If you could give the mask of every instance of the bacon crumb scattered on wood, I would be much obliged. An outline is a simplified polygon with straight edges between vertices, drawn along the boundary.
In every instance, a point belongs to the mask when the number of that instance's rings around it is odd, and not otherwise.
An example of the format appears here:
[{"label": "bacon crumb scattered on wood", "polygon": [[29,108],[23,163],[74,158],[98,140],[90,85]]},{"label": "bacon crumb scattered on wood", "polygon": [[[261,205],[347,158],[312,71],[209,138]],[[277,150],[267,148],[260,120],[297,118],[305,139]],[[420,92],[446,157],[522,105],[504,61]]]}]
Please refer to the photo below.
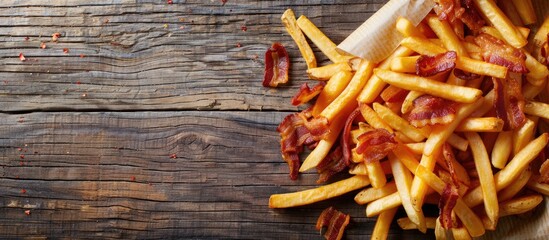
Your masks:
[{"label": "bacon crumb scattered on wood", "polygon": [[309,87],[307,83],[303,83],[300,88],[297,94],[293,97],[291,101],[292,105],[297,106],[308,102],[321,93],[322,90],[326,84],[325,82],[321,82],[312,88]]},{"label": "bacon crumb scattered on wood", "polygon": [[350,221],[350,216],[343,213],[339,211],[332,207],[329,207],[323,211],[317,221],[316,228],[317,230],[321,230],[324,226],[327,228],[325,234],[324,232],[324,237],[328,240],[338,240],[342,239],[344,232],[345,228],[346,228]]}]

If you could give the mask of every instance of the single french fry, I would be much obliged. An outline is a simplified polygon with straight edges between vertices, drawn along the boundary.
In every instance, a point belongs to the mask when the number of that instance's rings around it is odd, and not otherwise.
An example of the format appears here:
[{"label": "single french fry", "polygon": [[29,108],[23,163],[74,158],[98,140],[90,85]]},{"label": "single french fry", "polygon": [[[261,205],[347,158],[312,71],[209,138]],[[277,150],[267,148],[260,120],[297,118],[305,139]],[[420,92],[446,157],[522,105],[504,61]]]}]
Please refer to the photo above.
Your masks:
[{"label": "single french fry", "polygon": [[489,76],[499,78],[505,78],[507,74],[508,70],[507,68],[499,65],[488,63],[483,61],[465,57],[458,56],[456,63],[456,68],[460,69],[467,72],[476,73],[474,74]]},{"label": "single french fry", "polygon": [[356,175],[368,175],[366,167],[364,163],[365,162],[360,162],[350,167],[349,172],[349,174]]},{"label": "single french fry", "polygon": [[426,78],[413,75],[400,73],[379,69],[375,69],[373,73],[387,83],[391,84],[404,89],[425,92],[435,96],[459,102],[471,103],[480,98],[483,92],[477,89],[451,85]]},{"label": "single french fry", "polygon": [[424,145],[425,147],[425,142],[419,142],[417,143],[409,143],[405,144],[406,146],[411,152],[415,154],[420,155],[423,153]]},{"label": "single french fry", "polygon": [[479,118],[467,118],[462,121],[455,130],[459,132],[501,132],[503,128],[504,123],[502,119],[494,117],[483,117]]},{"label": "single french fry", "polygon": [[396,208],[402,204],[399,193],[398,192],[394,192],[394,193],[378,199],[374,201],[369,203],[366,207],[366,215],[367,217],[371,217],[379,215],[379,214],[392,208]]},{"label": "single french fry", "polygon": [[417,61],[419,58],[419,56],[408,56],[406,57],[401,57],[393,58],[391,62],[391,68],[390,66],[391,71],[399,72],[404,73],[415,73],[416,71],[416,65]]},{"label": "single french fry", "polygon": [[532,101],[527,101],[523,109],[524,113],[540,117],[547,119],[549,119],[549,104],[540,102]]},{"label": "single french fry", "polygon": [[531,0],[512,0],[513,3],[522,21],[525,25],[528,25],[533,24],[537,22],[536,14],[533,7]]},{"label": "single french fry", "polygon": [[544,91],[546,85],[542,84],[542,86],[532,84],[528,82],[522,86],[522,93],[524,98],[528,100],[532,100],[533,99],[537,96],[543,91]]},{"label": "single french fry", "polygon": [[534,139],[535,130],[536,126],[536,122],[532,120],[527,118],[525,124],[521,127],[513,131],[513,154],[516,154],[533,139]]},{"label": "single french fry", "polygon": [[409,219],[417,225],[419,230],[425,233],[427,229],[426,228],[425,218],[421,209],[415,209],[412,204],[410,194],[410,189],[412,182],[412,175],[410,171],[406,169],[402,162],[397,159],[397,156],[390,152],[388,156],[390,162],[397,189],[401,199],[402,204],[406,212]]},{"label": "single french fry", "polygon": [[369,106],[366,104],[361,104],[359,105],[360,111],[361,113],[366,122],[371,126],[375,128],[379,128],[384,129],[392,133],[394,132],[392,128]]},{"label": "single french fry", "polygon": [[[397,219],[397,223],[401,229],[405,230],[409,230],[418,229],[418,226],[409,219],[411,218],[405,217]],[[425,217],[426,227],[428,229],[434,229],[436,224],[436,219],[438,218],[430,217]]]},{"label": "single french fry", "polygon": [[396,185],[394,181],[391,181],[384,185],[383,187],[379,188],[372,188],[374,187],[367,188],[361,191],[356,195],[354,199],[356,203],[361,205],[366,204],[381,198],[397,192],[397,190]]},{"label": "single french fry", "polygon": [[515,26],[520,26],[524,25],[520,16],[515,6],[512,1],[499,1],[498,4],[501,8],[502,12],[506,15]]},{"label": "single french fry", "polygon": [[416,91],[410,91],[403,102],[401,109],[401,111],[404,115],[405,114],[411,111],[413,107],[413,101],[419,97],[425,94],[424,92]]},{"label": "single french fry", "polygon": [[495,94],[494,90],[491,90],[489,93],[484,96],[484,100],[479,108],[472,113],[471,116],[472,117],[481,117],[485,115],[494,109],[493,103],[494,101]]},{"label": "single french fry", "polygon": [[351,66],[348,63],[342,62],[338,63],[334,63],[320,67],[318,67],[307,69],[307,73],[310,79],[319,80],[323,81],[328,80],[337,73],[340,72],[344,71],[351,72],[352,70]]},{"label": "single french fry", "polygon": [[475,166],[479,174],[480,186],[482,190],[483,194],[484,204],[487,215],[492,222],[493,223],[497,223],[499,216],[499,209],[497,197],[497,191],[495,186],[493,174],[489,157],[483,142],[479,135],[474,132],[466,132],[465,135],[470,143],[470,147],[472,151],[475,164]]},{"label": "single french fry", "polygon": [[[545,79],[548,75],[549,77],[549,72],[548,68],[537,60],[529,53],[523,49],[522,50],[522,51],[526,56],[525,64],[527,68],[530,72],[526,74],[527,78],[528,79],[526,80],[531,79],[530,81],[534,79]],[[531,82],[532,84],[536,85],[536,82]]]},{"label": "single french fry", "polygon": [[316,188],[292,193],[278,194],[271,195],[269,199],[269,208],[286,208],[306,205],[335,197],[364,187],[370,184],[369,180],[367,176],[353,176],[353,177]]},{"label": "single french fry", "polygon": [[[483,235],[485,232],[481,219],[464,203],[461,198],[457,199],[454,209],[455,214],[459,217],[466,228],[472,237],[477,237]],[[420,165],[416,171],[416,177],[419,177],[438,193],[441,195],[445,187],[446,183],[439,178],[433,173],[424,167]]]},{"label": "single french fry", "polygon": [[396,208],[389,209],[381,213],[378,217],[372,233],[371,239],[374,240],[383,240],[387,239],[388,236],[391,223],[398,209],[398,207],[394,207]]},{"label": "single french fry", "polygon": [[348,62],[353,56],[347,55],[343,55],[337,52],[336,49],[337,46],[321,31],[305,16],[301,15],[297,20],[297,24],[303,33],[334,63],[344,62]]},{"label": "single french fry", "polygon": [[[416,177],[413,179],[411,189],[411,197],[412,203],[415,209],[419,210],[422,208],[426,194],[427,194],[428,184],[424,182],[424,180],[420,178]],[[416,169],[416,173],[418,167],[421,166],[430,171],[433,171],[436,164],[436,159],[440,156],[441,148],[437,152],[431,155],[427,155],[423,154],[421,158],[420,163]]]},{"label": "single french fry", "polygon": [[380,188],[384,186],[386,184],[387,180],[384,172],[380,162],[378,161],[375,161],[371,162],[365,162],[365,164],[372,187],[376,188]]},{"label": "single french fry", "polygon": [[527,185],[528,188],[542,194],[546,196],[549,196],[549,184],[539,183],[536,177],[535,179],[533,175],[528,182]]},{"label": "single french fry", "polygon": [[492,165],[496,168],[500,169],[504,168],[507,163],[512,151],[513,135],[513,131],[503,131],[499,133],[491,153],[491,157]]},{"label": "single french fry", "polygon": [[446,230],[442,227],[442,225],[440,221],[440,217],[439,217],[436,219],[434,232],[435,238],[437,240],[447,240]]},{"label": "single french fry", "polygon": [[434,15],[429,15],[426,17],[427,23],[443,43],[444,47],[450,51],[455,51],[459,57],[468,57],[467,51],[461,43],[460,39],[455,33],[448,21],[443,21],[439,20],[438,16]]},{"label": "single french fry", "polygon": [[310,113],[315,117],[318,116],[329,104],[341,94],[352,79],[353,75],[350,71],[341,71],[332,76],[326,84],[317,98]]},{"label": "single french fry", "polygon": [[363,60],[358,70],[353,77],[350,82],[342,93],[335,99],[321,112],[320,116],[327,118],[329,122],[333,121],[334,119],[346,106],[351,105],[350,103],[355,102],[358,95],[363,88],[365,84],[367,79],[369,79],[372,74],[374,64],[368,61]]},{"label": "single french fry", "polygon": [[[497,191],[499,191],[507,187],[522,173],[529,163],[533,161],[544,148],[547,144],[549,139],[548,133],[544,133],[532,141],[513,157],[511,161],[500,171],[494,175],[494,180]],[[463,199],[467,206],[472,207],[476,206],[482,202],[483,198],[480,186],[478,186],[465,195]]]},{"label": "single french fry", "polygon": [[507,187],[498,192],[498,201],[502,202],[513,198],[518,192],[522,190],[529,180],[532,175],[532,171],[531,170],[527,168],[520,174],[518,178],[514,181]]},{"label": "single french fry", "polygon": [[451,230],[453,235],[453,239],[458,240],[470,240],[472,239],[469,233],[466,228],[462,227],[458,227],[460,228],[452,228]]},{"label": "single french fry", "polygon": [[496,28],[501,34],[507,43],[517,48],[521,48],[527,44],[526,40],[511,21],[499,8],[493,0],[473,0],[477,8],[481,13],[488,21],[491,25],[496,27]]},{"label": "single french fry", "polygon": [[315,56],[313,52],[301,30],[297,25],[296,17],[292,9],[287,9],[280,18],[287,31],[297,45],[301,53],[301,54],[307,65],[308,69],[316,68],[317,64]]},{"label": "single french fry", "polygon": [[467,117],[479,107],[480,107],[483,102],[483,97],[473,103],[467,104],[460,106],[456,113],[454,121],[446,125],[442,126],[437,126],[433,127],[430,135],[426,142],[424,151],[424,155],[431,155],[435,150],[440,149],[441,145],[450,137],[455,129],[461,121]]},{"label": "single french fry", "polygon": [[468,147],[469,143],[467,140],[459,136],[454,133],[453,133],[448,137],[449,138],[445,141],[453,147],[461,151],[466,151]]},{"label": "single french fry", "polygon": [[400,32],[403,36],[408,37],[425,37],[423,33],[410,21],[407,19],[403,17],[399,17],[396,22],[396,30]]},{"label": "single french fry", "polygon": [[538,30],[534,36],[533,41],[537,47],[541,47],[546,41],[547,43],[547,36],[549,33],[549,16],[547,16],[544,21],[541,25]]},{"label": "single french fry", "polygon": [[[373,76],[367,81],[366,85],[356,100],[361,103],[372,103],[377,97],[386,85],[387,84],[375,75],[371,75]],[[390,69],[390,65],[393,58],[397,57],[410,56],[414,52],[408,48],[400,46],[392,53],[389,57],[379,64],[378,69]]]},{"label": "single french fry", "polygon": [[419,37],[406,37],[401,41],[400,45],[408,48],[422,55],[429,55],[431,56],[444,53],[448,50],[432,42],[427,39]]},{"label": "single french fry", "polygon": [[540,204],[543,200],[543,196],[538,194],[528,195],[524,196],[501,203],[500,211],[502,216],[506,216],[520,214],[524,213],[533,209]]},{"label": "single french fry", "polygon": [[408,137],[414,141],[418,142],[426,138],[422,133],[422,132],[413,126],[406,120],[396,114],[388,108],[378,103],[373,103],[374,109],[378,116],[393,129],[401,132]]}]

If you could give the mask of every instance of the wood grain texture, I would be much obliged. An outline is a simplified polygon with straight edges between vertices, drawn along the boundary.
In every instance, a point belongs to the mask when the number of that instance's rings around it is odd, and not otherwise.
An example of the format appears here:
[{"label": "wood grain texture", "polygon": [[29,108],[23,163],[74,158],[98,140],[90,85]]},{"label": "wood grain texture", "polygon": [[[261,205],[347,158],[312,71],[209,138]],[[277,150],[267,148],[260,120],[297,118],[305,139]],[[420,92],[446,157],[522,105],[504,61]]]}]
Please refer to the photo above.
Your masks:
[{"label": "wood grain texture", "polygon": [[[326,1],[286,1],[230,0],[223,6],[219,0],[205,0],[173,1],[172,5],[163,0],[150,1],[134,0],[101,1],[59,0],[47,1],[37,0],[5,0],[0,2],[0,92],[0,110],[5,111],[64,110],[160,110],[298,110],[287,103],[295,91],[306,79],[305,66],[297,48],[281,24],[280,17],[285,9],[293,8],[297,15],[305,14],[323,30],[337,43],[341,41],[375,11],[382,6],[383,1],[332,0]],[[292,60],[291,73],[292,83],[278,89],[262,88],[264,52],[274,42],[281,42],[287,46]],[[62,33],[57,43],[51,42],[51,35],[57,32]],[[326,58],[315,49],[321,63],[327,63]],[[24,62],[19,60],[19,53],[23,53],[28,60]],[[47,49],[39,48],[41,42],[46,42]],[[65,47],[70,52],[64,53]],[[241,29],[246,25],[247,31]]]},{"label": "wood grain texture", "polygon": [[[278,136],[274,129],[287,112],[157,112],[111,113],[85,113],[33,113],[21,115],[0,114],[0,200],[0,232],[4,238],[33,237],[164,239],[176,238],[303,239],[320,238],[314,226],[321,211],[331,205],[352,215],[352,222],[347,234],[348,239],[359,239],[370,236],[375,218],[365,218],[364,207],[355,204],[350,194],[332,201],[294,209],[274,210],[268,208],[268,199],[271,194],[300,190],[313,187],[318,176],[314,173],[302,174],[298,181],[290,181],[286,164],[281,160],[278,148]],[[419,236],[413,231],[403,232],[395,225],[392,230],[395,238]],[[25,215],[24,210],[30,210],[30,215]]]}]

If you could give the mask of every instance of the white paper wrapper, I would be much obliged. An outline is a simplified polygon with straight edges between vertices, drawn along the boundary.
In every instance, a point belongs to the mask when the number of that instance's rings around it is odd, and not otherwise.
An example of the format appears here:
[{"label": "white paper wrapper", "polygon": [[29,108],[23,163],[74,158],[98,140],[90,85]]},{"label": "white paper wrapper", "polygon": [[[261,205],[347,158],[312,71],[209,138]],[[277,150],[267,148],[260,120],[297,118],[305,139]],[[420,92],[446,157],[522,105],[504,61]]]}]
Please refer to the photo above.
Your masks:
[{"label": "white paper wrapper", "polygon": [[403,37],[395,29],[396,20],[400,16],[405,17],[416,25],[429,13],[434,5],[434,0],[391,0],[379,10],[343,41],[338,47],[338,51],[343,51],[363,58],[373,62],[379,62],[388,56],[396,48]]}]

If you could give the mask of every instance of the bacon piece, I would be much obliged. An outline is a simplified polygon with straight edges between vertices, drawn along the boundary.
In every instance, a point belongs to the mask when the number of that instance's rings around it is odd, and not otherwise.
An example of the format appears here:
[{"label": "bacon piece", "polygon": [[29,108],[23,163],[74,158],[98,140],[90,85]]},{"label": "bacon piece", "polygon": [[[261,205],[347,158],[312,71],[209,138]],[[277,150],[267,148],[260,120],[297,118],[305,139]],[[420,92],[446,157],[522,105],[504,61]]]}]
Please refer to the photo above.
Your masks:
[{"label": "bacon piece", "polygon": [[479,31],[481,27],[485,25],[485,22],[480,15],[477,9],[476,9],[472,0],[461,0],[461,7],[457,9],[456,8],[455,14],[456,18],[460,19],[467,27],[475,32]]},{"label": "bacon piece", "polygon": [[435,75],[439,73],[447,71],[455,68],[456,64],[455,62],[457,58],[457,53],[454,51],[449,51],[442,54],[438,54],[434,56],[423,55],[417,60],[416,65],[416,74],[423,77],[427,77]]},{"label": "bacon piece", "polygon": [[412,125],[419,128],[428,125],[443,124],[447,124],[451,122],[455,117],[456,110],[455,109],[455,102],[437,97],[429,95],[424,95],[414,100],[412,109],[410,113],[407,118]]},{"label": "bacon piece", "polygon": [[523,111],[524,106],[525,102],[521,90],[520,83],[515,79],[507,77],[506,79],[492,78],[494,85],[494,89],[495,95],[493,103],[495,108],[496,116],[504,121],[504,131],[513,130],[519,128],[526,122],[526,118]]},{"label": "bacon piece", "polygon": [[305,127],[308,129],[312,136],[316,141],[318,141],[325,138],[330,132],[328,119],[322,116],[319,116],[312,118],[309,120],[305,120],[304,123]]},{"label": "bacon piece", "polygon": [[472,80],[476,79],[480,77],[480,75],[464,71],[460,69],[455,68],[453,72],[455,76],[461,79],[466,80]]},{"label": "bacon piece", "polygon": [[507,67],[511,72],[524,73],[528,73],[529,71],[525,64],[526,56],[523,52],[518,49],[511,46],[491,35],[485,33],[481,33],[476,37],[474,39],[475,43],[483,50],[482,54],[484,61],[495,64]]},{"label": "bacon piece", "polygon": [[24,55],[22,54],[24,53],[19,53],[19,58],[21,62],[22,60],[22,62],[26,61],[26,59]]},{"label": "bacon piece", "polygon": [[455,21],[456,17],[455,15],[456,1],[452,0],[439,0],[437,4],[434,6],[434,10],[440,20],[446,20],[450,22],[451,22]]},{"label": "bacon piece", "polygon": [[540,175],[539,179],[538,177],[538,182],[541,183],[549,184],[549,159],[546,159],[541,166],[539,171]]},{"label": "bacon piece", "polygon": [[326,85],[325,82],[321,82],[314,87],[310,89],[307,83],[303,83],[300,88],[298,93],[292,98],[292,105],[297,106],[305,103],[309,101],[315,97],[319,94],[320,94],[325,85]]},{"label": "bacon piece", "polygon": [[320,175],[317,181],[317,185],[323,183],[329,180],[331,177],[347,168],[349,164],[346,163],[344,159],[341,146],[338,146],[330,152],[316,167],[317,170]]},{"label": "bacon piece", "polygon": [[363,158],[366,163],[371,163],[382,159],[398,145],[395,139],[395,135],[390,133],[384,129],[374,129],[364,133],[359,136],[358,139],[357,153],[362,154]]},{"label": "bacon piece", "polygon": [[321,230],[323,227],[327,227],[327,231],[325,232],[324,237],[328,240],[339,240],[342,238],[345,228],[349,224],[350,220],[350,216],[343,213],[339,211],[332,207],[329,207],[322,212],[317,221],[316,228],[317,230]]},{"label": "bacon piece", "polygon": [[460,183],[459,178],[456,173],[454,168],[453,161],[457,161],[451,147],[448,143],[445,143],[442,150],[443,156],[449,172],[451,176],[453,184],[458,188],[459,188]]},{"label": "bacon piece", "polygon": [[341,138],[342,154],[346,165],[350,165],[352,156],[350,143],[351,139],[350,133],[352,125],[357,116],[361,116],[360,108],[358,106],[348,117],[345,124]]},{"label": "bacon piece", "polygon": [[452,219],[452,211],[456,204],[459,197],[458,191],[456,187],[452,184],[446,184],[446,185],[441,195],[439,202],[439,220],[441,225],[444,229],[448,229],[456,227]]},{"label": "bacon piece", "polygon": [[275,43],[265,52],[265,73],[263,83],[263,87],[276,87],[280,84],[287,83],[288,81],[288,74],[290,62],[287,52],[283,45],[279,43]]},{"label": "bacon piece", "polygon": [[387,102],[388,103],[399,103],[403,102],[409,92],[408,90],[407,90],[390,85],[390,86],[385,89],[380,95],[383,101]]},{"label": "bacon piece", "polygon": [[540,50],[540,53],[541,57],[540,62],[544,64],[545,65],[549,65],[549,34],[548,32],[547,38],[545,42],[542,46]]}]

